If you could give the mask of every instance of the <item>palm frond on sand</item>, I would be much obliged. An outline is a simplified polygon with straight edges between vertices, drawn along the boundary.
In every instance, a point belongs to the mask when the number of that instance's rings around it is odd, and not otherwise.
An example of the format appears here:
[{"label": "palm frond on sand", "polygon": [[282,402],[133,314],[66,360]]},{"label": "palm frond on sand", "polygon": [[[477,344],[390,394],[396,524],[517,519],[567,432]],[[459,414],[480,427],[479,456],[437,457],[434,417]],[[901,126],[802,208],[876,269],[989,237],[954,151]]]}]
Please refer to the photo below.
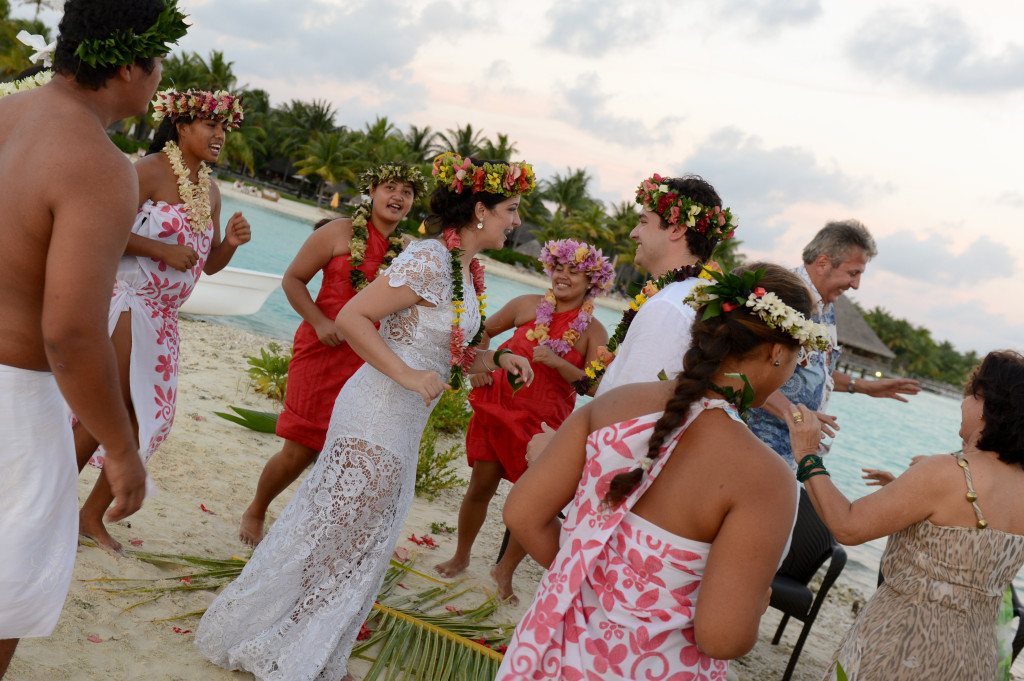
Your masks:
[{"label": "palm frond on sand", "polygon": [[[445,582],[413,569],[412,562],[402,563],[392,560],[376,602],[351,655],[373,662],[365,681],[429,680],[450,681],[493,680],[502,659],[502,652],[511,638],[515,623],[494,623],[493,618],[500,604],[492,594],[486,594],[484,600],[472,608],[456,608],[450,603],[470,595],[485,593],[479,586],[465,586],[465,581]],[[128,607],[126,611],[173,593],[216,589],[234,580],[241,572],[248,560],[242,558],[212,559],[194,556],[128,550],[125,554],[160,567],[177,566],[188,568],[188,573],[153,579],[96,579],[87,581],[103,585],[92,587],[109,594],[146,596],[142,600]],[[417,592],[408,589],[402,581],[426,581],[430,586]],[[167,621],[201,616],[206,611],[201,610],[158,621]]]}]

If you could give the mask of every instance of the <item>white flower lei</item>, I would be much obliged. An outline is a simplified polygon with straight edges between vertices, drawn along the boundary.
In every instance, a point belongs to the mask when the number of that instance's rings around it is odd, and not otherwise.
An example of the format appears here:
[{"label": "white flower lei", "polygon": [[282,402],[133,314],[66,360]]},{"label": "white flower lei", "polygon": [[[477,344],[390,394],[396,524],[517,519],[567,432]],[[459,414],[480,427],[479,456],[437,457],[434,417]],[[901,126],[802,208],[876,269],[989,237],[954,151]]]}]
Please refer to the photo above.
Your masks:
[{"label": "white flower lei", "polygon": [[182,152],[174,142],[166,142],[163,151],[166,155],[177,178],[179,194],[188,211],[191,229],[195,233],[205,232],[211,220],[210,177],[211,170],[204,162],[200,162],[197,185],[191,182],[188,170],[183,163]]}]

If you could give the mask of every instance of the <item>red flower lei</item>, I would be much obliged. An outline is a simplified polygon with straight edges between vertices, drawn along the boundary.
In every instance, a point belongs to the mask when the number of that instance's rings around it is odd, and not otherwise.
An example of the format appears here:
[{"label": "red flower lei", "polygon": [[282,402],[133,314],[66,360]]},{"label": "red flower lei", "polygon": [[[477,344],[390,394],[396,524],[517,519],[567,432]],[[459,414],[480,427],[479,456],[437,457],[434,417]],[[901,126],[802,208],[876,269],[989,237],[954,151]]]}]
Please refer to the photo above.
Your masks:
[{"label": "red flower lei", "polygon": [[461,256],[461,239],[454,229],[446,228],[443,232],[445,244],[451,254],[451,262],[453,285],[453,293],[452,304],[454,315],[450,345],[450,361],[451,369],[449,385],[456,390],[463,388],[465,372],[474,362],[477,352],[476,346],[482,338],[485,318],[484,269],[481,263],[474,257],[470,263],[470,271],[478,303],[480,318],[480,324],[477,332],[468,345],[465,344],[465,334],[460,324],[462,314],[465,310]]}]

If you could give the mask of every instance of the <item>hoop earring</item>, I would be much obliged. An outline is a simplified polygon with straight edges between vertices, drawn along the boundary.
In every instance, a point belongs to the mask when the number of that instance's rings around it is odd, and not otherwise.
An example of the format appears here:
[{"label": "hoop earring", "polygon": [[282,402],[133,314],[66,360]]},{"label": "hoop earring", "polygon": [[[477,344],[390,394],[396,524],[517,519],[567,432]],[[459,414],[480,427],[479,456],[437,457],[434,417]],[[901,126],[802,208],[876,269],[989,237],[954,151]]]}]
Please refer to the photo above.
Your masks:
[{"label": "hoop earring", "polygon": [[484,227],[484,225],[481,218],[476,227],[478,230],[482,230]]}]

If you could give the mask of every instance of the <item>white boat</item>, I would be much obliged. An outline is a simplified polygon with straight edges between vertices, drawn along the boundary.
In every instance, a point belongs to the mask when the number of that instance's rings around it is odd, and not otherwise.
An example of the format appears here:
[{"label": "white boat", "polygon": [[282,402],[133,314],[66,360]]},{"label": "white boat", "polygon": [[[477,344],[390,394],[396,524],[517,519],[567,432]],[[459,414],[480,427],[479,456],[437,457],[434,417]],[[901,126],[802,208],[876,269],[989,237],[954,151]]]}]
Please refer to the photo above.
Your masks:
[{"label": "white boat", "polygon": [[190,297],[180,309],[180,312],[199,315],[218,315],[227,316],[256,314],[273,291],[280,287],[283,276],[263,272],[231,267],[226,267],[216,274],[201,276]]}]

